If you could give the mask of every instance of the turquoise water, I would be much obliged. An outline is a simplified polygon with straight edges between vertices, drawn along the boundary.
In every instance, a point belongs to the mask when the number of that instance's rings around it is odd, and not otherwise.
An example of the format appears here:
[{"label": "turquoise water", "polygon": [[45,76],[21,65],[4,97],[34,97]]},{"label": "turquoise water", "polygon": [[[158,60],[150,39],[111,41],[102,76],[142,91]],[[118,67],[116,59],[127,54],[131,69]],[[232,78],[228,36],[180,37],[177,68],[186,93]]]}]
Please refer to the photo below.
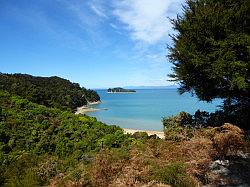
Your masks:
[{"label": "turquoise water", "polygon": [[188,112],[192,114],[198,109],[205,110],[210,112],[215,111],[220,102],[219,100],[209,103],[199,101],[196,97],[192,97],[191,94],[186,93],[182,95],[177,94],[177,89],[161,89],[163,90],[155,89],[153,90],[147,89],[143,90],[136,90],[136,93],[129,93],[111,94],[106,92],[106,90],[97,90],[97,91],[101,98],[102,102],[101,104],[95,106],[95,108],[99,108],[101,109],[105,108],[109,110],[102,110],[94,112],[88,113],[88,115],[95,117],[99,120],[108,124],[118,125],[123,128],[128,128],[146,130],[162,130],[163,128],[161,121],[163,117],[174,115],[182,111]]}]

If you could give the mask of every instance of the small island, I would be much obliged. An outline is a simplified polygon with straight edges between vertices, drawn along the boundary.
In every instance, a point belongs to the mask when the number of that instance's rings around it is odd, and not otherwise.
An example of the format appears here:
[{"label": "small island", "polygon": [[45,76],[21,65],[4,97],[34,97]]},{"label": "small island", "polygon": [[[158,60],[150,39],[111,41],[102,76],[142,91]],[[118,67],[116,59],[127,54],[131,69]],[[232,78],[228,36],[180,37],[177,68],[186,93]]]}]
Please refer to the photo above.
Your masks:
[{"label": "small island", "polygon": [[137,91],[130,89],[126,89],[119,87],[115,87],[117,88],[110,88],[106,91],[109,93],[134,93]]}]

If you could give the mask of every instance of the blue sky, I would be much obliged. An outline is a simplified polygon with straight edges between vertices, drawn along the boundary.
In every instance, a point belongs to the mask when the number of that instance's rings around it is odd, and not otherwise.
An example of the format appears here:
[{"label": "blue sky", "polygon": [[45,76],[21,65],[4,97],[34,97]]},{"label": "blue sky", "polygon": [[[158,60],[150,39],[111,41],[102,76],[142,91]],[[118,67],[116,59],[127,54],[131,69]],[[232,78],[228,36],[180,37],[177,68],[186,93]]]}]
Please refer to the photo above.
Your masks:
[{"label": "blue sky", "polygon": [[168,79],[167,74],[171,72],[171,65],[166,58],[167,52],[166,46],[172,42],[168,35],[173,33],[172,27],[167,17],[176,17],[177,13],[181,14],[183,0],[111,0],[107,1],[103,0],[8,0],[6,1],[0,1],[0,72],[9,73],[25,73],[40,76],[49,76],[56,75],[78,83],[88,88],[100,88],[120,86],[161,86],[173,84],[166,81]]}]

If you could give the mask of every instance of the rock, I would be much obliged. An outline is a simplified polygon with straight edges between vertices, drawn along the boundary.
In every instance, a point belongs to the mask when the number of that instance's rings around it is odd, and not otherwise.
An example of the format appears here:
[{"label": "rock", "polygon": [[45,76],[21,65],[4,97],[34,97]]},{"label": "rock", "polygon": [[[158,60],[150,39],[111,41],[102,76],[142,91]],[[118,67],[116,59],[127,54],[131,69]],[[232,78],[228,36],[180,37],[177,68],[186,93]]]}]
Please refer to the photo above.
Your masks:
[{"label": "rock", "polygon": [[211,168],[209,169],[215,170],[219,168],[221,166],[229,166],[229,160],[215,160],[209,167]]}]

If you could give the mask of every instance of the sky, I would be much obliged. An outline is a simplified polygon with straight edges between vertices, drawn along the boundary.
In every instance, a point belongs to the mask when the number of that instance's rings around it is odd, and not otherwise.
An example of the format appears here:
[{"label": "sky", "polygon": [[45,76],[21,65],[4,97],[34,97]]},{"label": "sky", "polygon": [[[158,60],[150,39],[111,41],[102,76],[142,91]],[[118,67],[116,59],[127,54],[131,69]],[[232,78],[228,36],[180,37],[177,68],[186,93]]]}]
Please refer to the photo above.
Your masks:
[{"label": "sky", "polygon": [[59,76],[78,83],[82,86],[89,88],[103,88],[121,86],[162,86],[171,85],[174,83],[169,81],[167,76],[171,71],[172,66],[166,56],[168,54],[167,46],[172,44],[169,35],[174,33],[172,26],[168,18],[175,18],[177,14],[181,14],[184,0],[73,0],[2,0],[0,3],[0,72],[7,73],[24,73],[39,76]]}]

